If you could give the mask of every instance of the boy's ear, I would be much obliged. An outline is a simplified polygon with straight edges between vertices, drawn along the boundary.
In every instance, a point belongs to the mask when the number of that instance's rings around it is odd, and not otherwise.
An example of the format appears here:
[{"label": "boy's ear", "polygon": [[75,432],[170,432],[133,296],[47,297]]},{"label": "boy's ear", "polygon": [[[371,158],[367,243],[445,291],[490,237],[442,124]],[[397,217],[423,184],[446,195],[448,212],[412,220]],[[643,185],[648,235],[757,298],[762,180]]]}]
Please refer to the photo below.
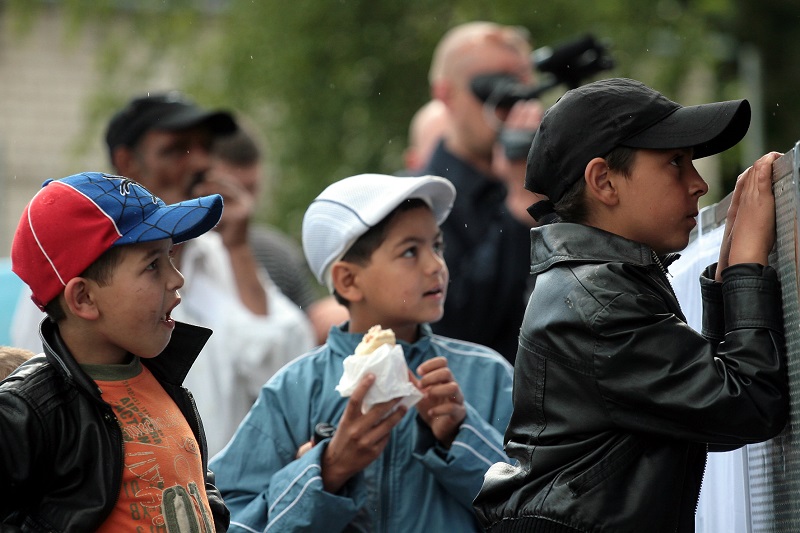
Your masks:
[{"label": "boy's ear", "polygon": [[65,310],[71,314],[87,320],[96,320],[99,316],[99,312],[92,291],[92,286],[90,281],[84,278],[76,277],[67,282],[63,293]]},{"label": "boy's ear", "polygon": [[610,172],[606,160],[600,157],[595,157],[587,165],[585,169],[584,178],[586,182],[586,189],[590,197],[605,205],[610,206],[616,205],[618,199],[616,183],[614,179],[616,175]]},{"label": "boy's ear", "polygon": [[331,268],[331,273],[333,285],[336,292],[343,298],[351,302],[356,302],[363,299],[363,294],[357,283],[358,265],[340,260],[334,263]]}]

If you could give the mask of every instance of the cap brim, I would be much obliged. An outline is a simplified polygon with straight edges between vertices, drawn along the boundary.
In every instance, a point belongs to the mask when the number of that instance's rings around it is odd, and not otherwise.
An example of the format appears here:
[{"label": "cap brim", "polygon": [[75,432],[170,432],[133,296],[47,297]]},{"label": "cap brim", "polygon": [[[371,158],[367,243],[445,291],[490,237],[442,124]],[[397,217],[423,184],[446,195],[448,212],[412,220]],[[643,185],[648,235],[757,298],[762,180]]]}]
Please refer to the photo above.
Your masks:
[{"label": "cap brim", "polygon": [[124,235],[114,244],[115,246],[140,242],[147,242],[169,238],[176,244],[190,240],[199,236],[214,228],[218,223],[221,217],[223,206],[223,200],[220,195],[216,194],[180,202],[176,204],[161,206],[147,217],[131,231]]},{"label": "cap brim", "polygon": [[442,177],[434,176],[422,176],[414,178],[405,178],[415,183],[409,188],[405,195],[405,199],[419,198],[426,202],[430,207],[438,224],[442,224],[447,218],[453,206],[456,194],[455,189],[451,182]]},{"label": "cap brim", "polygon": [[[377,174],[359,174],[329,185],[311,204],[303,218],[303,248],[307,259],[317,279],[332,291],[331,265],[342,259],[357,239],[381,221],[406,200],[419,199],[429,206],[438,225],[444,222],[452,209],[456,194],[455,188],[450,181],[438,176],[399,177]],[[331,238],[324,238],[327,233]]]},{"label": "cap brim", "polygon": [[633,148],[658,149],[694,148],[694,159],[717,154],[730,148],[739,142],[745,135],[749,127],[751,112],[750,106],[747,100],[736,100],[681,107],[657,123],[632,137],[623,141],[621,145]]},{"label": "cap brim", "polygon": [[185,107],[159,120],[157,128],[164,130],[179,130],[201,125],[207,125],[214,134],[222,135],[232,133],[237,131],[238,127],[232,115],[224,111],[209,111],[194,107]]}]

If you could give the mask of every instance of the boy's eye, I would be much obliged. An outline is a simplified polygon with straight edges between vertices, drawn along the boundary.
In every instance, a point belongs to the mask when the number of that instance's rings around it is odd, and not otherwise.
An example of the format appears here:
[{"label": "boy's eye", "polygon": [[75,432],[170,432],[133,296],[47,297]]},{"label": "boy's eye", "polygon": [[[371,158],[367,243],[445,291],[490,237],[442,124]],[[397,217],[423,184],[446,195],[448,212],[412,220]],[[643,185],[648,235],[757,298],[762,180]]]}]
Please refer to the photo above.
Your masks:
[{"label": "boy's eye", "polygon": [[403,257],[415,257],[417,254],[417,246],[413,246],[409,248],[403,251],[404,252],[400,255]]},{"label": "boy's eye", "polygon": [[147,265],[146,270],[156,270],[158,267],[158,260],[154,260],[154,261]]},{"label": "boy's eye", "polygon": [[445,248],[445,244],[443,240],[436,240],[438,241],[434,242],[433,247],[436,253],[441,256],[444,252]]}]

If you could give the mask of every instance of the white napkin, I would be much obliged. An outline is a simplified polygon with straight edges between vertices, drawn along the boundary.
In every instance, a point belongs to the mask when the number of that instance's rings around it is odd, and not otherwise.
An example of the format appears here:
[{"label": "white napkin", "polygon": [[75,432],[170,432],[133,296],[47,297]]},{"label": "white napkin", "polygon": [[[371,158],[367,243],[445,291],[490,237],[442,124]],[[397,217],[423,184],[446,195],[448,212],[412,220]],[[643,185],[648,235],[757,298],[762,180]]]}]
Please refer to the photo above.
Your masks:
[{"label": "white napkin", "polygon": [[417,403],[423,396],[408,378],[408,370],[402,346],[384,344],[368,355],[350,355],[343,360],[344,371],[336,390],[344,397],[349,397],[355,389],[358,383],[366,373],[372,372],[376,377],[375,381],[368,391],[362,403],[362,413],[366,413],[373,405],[397,398],[404,398],[397,405],[404,405],[409,408]]}]

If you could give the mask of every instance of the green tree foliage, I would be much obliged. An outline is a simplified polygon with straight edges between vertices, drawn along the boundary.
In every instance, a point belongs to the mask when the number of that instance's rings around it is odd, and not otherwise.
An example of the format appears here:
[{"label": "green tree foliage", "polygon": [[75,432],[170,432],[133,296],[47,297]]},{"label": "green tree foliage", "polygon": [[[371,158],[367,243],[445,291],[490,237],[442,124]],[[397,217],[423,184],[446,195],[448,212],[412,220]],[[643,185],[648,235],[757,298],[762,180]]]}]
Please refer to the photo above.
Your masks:
[{"label": "green tree foliage", "polygon": [[[791,0],[740,1],[726,0],[613,0],[537,2],[514,0],[404,0],[396,3],[370,0],[181,0],[70,0],[62,3],[72,25],[102,24],[107,43],[98,50],[98,63],[110,82],[98,90],[95,121],[142,87],[135,83],[156,71],[167,60],[181,69],[182,88],[203,104],[229,107],[246,116],[263,131],[268,142],[273,179],[270,202],[262,216],[297,236],[304,208],[326,184],[357,172],[393,172],[401,168],[409,118],[429,97],[427,71],[436,42],[452,25],[471,20],[487,20],[522,26],[530,32],[534,47],[554,45],[590,32],[608,44],[617,66],[614,71],[601,74],[636,77],[686,105],[716,99],[741,97],[736,64],[737,42],[753,43],[765,50],[768,78],[787,82],[768,82],[769,147],[788,148],[798,134],[791,125],[799,103],[792,98],[800,73],[797,62],[786,63],[794,24],[798,17]],[[735,151],[723,159],[723,173],[734,177],[740,169]],[[38,4],[17,0],[8,3],[18,12],[30,15]],[[697,71],[707,73],[698,90],[690,90]],[[561,86],[545,96],[545,104],[554,100],[565,89]]]},{"label": "green tree foliage", "polygon": [[783,151],[792,147],[800,138],[800,129],[796,121],[800,113],[800,100],[797,95],[800,88],[800,49],[795,45],[798,41],[796,34],[800,19],[800,11],[795,0],[762,0],[757,2],[750,0],[741,3],[735,18],[730,26],[731,32],[738,42],[752,44],[759,49],[763,64],[764,78],[764,101],[766,142],[768,149]]}]

